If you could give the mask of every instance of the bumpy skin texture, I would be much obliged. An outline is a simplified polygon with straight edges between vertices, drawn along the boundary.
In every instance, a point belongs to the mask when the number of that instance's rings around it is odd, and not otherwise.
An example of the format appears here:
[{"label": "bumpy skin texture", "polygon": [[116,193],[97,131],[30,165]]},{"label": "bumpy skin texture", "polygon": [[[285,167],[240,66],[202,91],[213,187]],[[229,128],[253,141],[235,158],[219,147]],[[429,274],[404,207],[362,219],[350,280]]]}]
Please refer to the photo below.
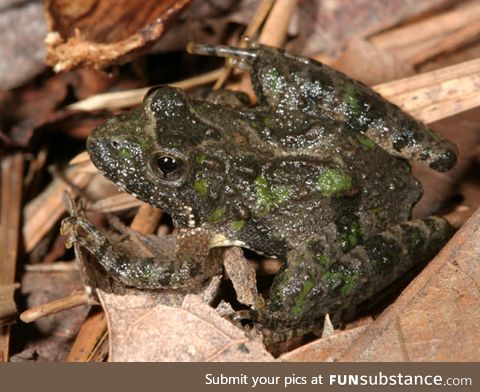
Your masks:
[{"label": "bumpy skin texture", "polygon": [[[275,280],[261,318],[266,325],[277,331],[318,325],[327,311],[336,320],[347,319],[353,315],[358,304],[380,291],[418,263],[428,260],[440,249],[450,236],[450,228],[444,220],[435,217],[409,223],[411,208],[421,195],[421,187],[413,177],[407,159],[421,161],[439,171],[449,170],[457,159],[455,147],[364,85],[317,62],[265,46],[252,45],[247,49],[198,45],[191,48],[194,52],[230,57],[236,65],[250,71],[258,103],[253,109],[243,105],[241,99],[232,95],[225,101],[221,99],[193,100],[177,89],[164,86],[151,91],[145,98],[143,104],[126,114],[112,118],[93,131],[87,144],[92,161],[106,176],[121,188],[143,200],[168,212],[176,225],[210,235],[210,246],[241,245],[267,256],[275,256],[285,261],[284,267]],[[168,287],[168,276],[159,283],[152,272],[150,278],[147,272],[137,284],[128,278],[127,284],[148,288]],[[182,260],[177,254],[163,273],[196,261],[191,256]],[[125,268],[117,272],[113,261],[107,269],[122,278]],[[161,266],[168,262],[161,260],[157,264]]]}]

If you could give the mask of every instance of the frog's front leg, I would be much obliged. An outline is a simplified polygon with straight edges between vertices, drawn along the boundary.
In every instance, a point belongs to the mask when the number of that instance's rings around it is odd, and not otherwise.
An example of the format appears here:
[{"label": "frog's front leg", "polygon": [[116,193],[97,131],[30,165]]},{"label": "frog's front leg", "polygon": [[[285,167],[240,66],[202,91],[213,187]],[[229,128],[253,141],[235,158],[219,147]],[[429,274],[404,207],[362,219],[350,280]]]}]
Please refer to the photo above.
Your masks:
[{"label": "frog's front leg", "polygon": [[304,329],[309,326],[318,328],[327,312],[335,323],[352,319],[359,304],[377,294],[418,264],[430,260],[441,248],[451,236],[452,231],[447,221],[437,217],[430,217],[424,220],[411,221],[397,225],[371,237],[336,260],[332,260],[328,254],[321,251],[328,244],[322,244],[318,237],[306,241],[302,246],[288,254],[288,263],[275,279],[270,292],[270,297],[263,313],[264,322],[274,331],[286,331],[294,329]]},{"label": "frog's front leg", "polygon": [[160,247],[154,245],[151,236],[143,236],[138,233],[133,234],[126,232],[123,239],[114,239],[107,231],[98,229],[83,217],[73,216],[63,220],[61,233],[70,236],[69,241],[77,244],[93,255],[104,269],[126,285],[142,289],[177,288],[191,288],[196,287],[221,271],[221,263],[208,259],[209,245],[209,239],[201,234],[192,230],[178,238],[174,252],[159,252]]}]

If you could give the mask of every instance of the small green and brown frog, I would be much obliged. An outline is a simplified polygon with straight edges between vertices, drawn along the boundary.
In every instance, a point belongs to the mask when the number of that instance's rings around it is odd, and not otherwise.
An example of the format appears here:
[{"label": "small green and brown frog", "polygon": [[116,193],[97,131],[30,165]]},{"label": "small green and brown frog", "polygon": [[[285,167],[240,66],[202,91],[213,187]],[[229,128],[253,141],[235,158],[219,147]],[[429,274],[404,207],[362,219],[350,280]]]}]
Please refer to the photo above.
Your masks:
[{"label": "small green and brown frog", "polygon": [[251,43],[248,48],[201,45],[191,45],[191,52],[228,57],[236,67],[249,70],[258,104],[250,108],[239,94],[224,92],[208,99],[192,99],[179,89],[163,86],[151,90],[140,105],[128,113],[112,118],[94,130],[86,143],[91,159],[101,172],[121,189],[170,214],[175,225],[182,228],[179,243],[188,243],[188,238],[203,237],[186,251],[179,245],[171,255],[125,256],[103,235],[81,218],[70,218],[69,223],[81,226],[89,233],[80,244],[94,254],[106,270],[127,285],[145,289],[174,288],[189,289],[207,280],[222,267],[205,263],[210,248],[235,245],[251,249],[263,255],[281,259],[284,265],[275,278],[258,320],[276,332],[319,326],[327,313],[337,322],[351,318],[362,302],[377,294],[416,265],[432,258],[451,236],[451,228],[445,220],[435,217],[411,221],[411,210],[422,194],[421,186],[413,176],[407,159],[421,162],[438,171],[448,171],[456,162],[456,147],[365,85],[314,60],[294,55],[279,49]]}]

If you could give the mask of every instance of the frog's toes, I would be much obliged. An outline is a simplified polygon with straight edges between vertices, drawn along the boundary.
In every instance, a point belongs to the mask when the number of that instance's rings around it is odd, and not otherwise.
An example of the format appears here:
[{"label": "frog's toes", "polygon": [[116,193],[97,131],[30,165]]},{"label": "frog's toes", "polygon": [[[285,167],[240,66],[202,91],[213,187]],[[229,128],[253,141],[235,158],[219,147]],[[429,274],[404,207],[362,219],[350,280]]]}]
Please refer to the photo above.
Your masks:
[{"label": "frog's toes", "polygon": [[187,46],[187,52],[193,54],[224,57],[230,60],[235,67],[246,70],[250,69],[251,63],[257,56],[257,50],[254,46],[247,48],[232,47],[220,45],[202,44],[191,42]]}]

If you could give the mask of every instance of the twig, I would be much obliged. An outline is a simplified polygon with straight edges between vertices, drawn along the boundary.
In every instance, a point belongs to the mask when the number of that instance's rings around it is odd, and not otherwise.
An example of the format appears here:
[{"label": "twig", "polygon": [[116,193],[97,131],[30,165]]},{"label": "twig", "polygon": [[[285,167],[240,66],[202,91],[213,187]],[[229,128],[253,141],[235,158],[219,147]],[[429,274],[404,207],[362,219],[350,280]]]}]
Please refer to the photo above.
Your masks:
[{"label": "twig", "polygon": [[[113,110],[138,105],[142,100],[149,87],[136,89],[119,92],[98,94],[81,101],[79,101],[66,107],[67,110],[83,110],[88,111],[102,109],[106,109]],[[188,79],[187,79],[169,84],[174,87],[185,89],[189,89],[213,82],[219,78],[222,73],[223,69],[219,69]]]},{"label": "twig", "polygon": [[[18,253],[20,234],[20,222],[23,182],[23,174],[24,158],[23,153],[16,153],[5,157],[1,163],[1,184],[0,227],[0,247],[2,254],[0,261],[0,286],[10,286],[14,284],[15,280],[15,276],[16,264]],[[0,325],[0,361],[7,361],[9,356],[10,326],[6,325]]]},{"label": "twig", "polygon": [[25,323],[29,323],[37,320],[57,313],[66,310],[79,306],[88,305],[92,303],[85,291],[72,293],[68,296],[52,301],[48,303],[33,307],[25,311],[20,315],[20,319]]},{"label": "twig", "polygon": [[[262,0],[255,13],[252,19],[243,34],[244,37],[254,37],[270,11],[274,3],[274,0]],[[213,87],[214,91],[220,89],[231,74],[233,68],[231,64],[227,61],[221,76],[217,80]],[[241,47],[245,46],[245,42],[242,38],[239,43],[240,48]]]},{"label": "twig", "polygon": [[298,1],[296,0],[277,0],[270,13],[266,21],[259,38],[259,43],[277,47],[282,47],[286,38],[289,24],[292,16],[296,9]]}]

